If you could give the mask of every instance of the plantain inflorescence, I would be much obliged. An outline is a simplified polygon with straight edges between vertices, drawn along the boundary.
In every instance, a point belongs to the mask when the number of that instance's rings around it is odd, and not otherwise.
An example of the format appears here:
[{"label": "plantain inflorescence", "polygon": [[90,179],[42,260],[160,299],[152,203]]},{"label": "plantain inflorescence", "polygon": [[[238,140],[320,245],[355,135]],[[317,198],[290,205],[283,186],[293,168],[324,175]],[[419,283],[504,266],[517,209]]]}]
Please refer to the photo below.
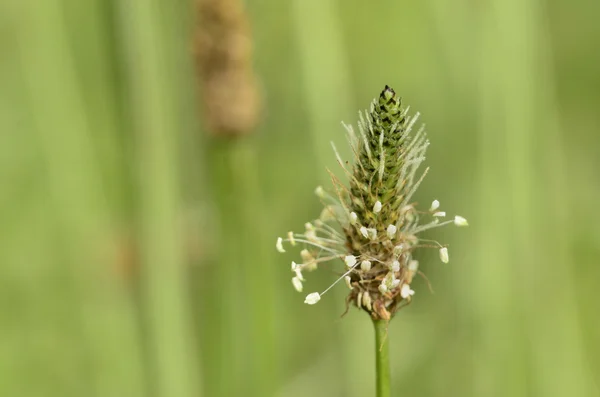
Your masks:
[{"label": "plantain inflorescence", "polygon": [[419,166],[423,163],[429,142],[423,125],[413,132],[420,113],[410,115],[393,89],[387,86],[372,103],[368,112],[359,113],[358,134],[351,125],[345,125],[354,157],[353,168],[348,169],[333,145],[337,160],[349,179],[349,187],[332,175],[333,189],[330,193],[320,186],[314,191],[324,204],[324,208],[317,220],[305,224],[304,234],[289,232],[286,238],[278,238],[276,244],[277,251],[285,252],[283,244],[302,245],[300,263],[292,262],[292,285],[301,293],[304,281],[303,273],[312,271],[325,262],[338,261],[344,264],[344,273],[323,292],[312,292],[305,297],[305,304],[315,304],[334,285],[343,280],[350,291],[346,301],[369,313],[373,319],[389,320],[403,306],[411,301],[414,294],[411,284],[420,266],[413,256],[414,250],[424,247],[438,248],[441,262],[447,263],[449,259],[447,247],[434,241],[419,239],[419,234],[424,231],[453,223],[457,226],[468,226],[465,218],[456,215],[452,220],[441,221],[447,214],[440,210],[439,201],[434,200],[428,210],[419,211],[411,199],[427,173],[428,168],[418,175]]}]

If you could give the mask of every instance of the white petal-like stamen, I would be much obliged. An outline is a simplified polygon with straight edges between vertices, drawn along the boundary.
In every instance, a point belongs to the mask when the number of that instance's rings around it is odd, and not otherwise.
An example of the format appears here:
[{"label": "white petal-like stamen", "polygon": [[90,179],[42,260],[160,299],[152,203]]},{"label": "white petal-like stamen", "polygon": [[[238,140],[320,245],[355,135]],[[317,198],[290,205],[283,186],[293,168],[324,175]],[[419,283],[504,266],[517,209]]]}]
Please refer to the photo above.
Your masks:
[{"label": "white petal-like stamen", "polygon": [[372,300],[369,293],[366,290],[363,294],[362,299],[362,305],[367,308],[367,310],[371,311],[372,309]]},{"label": "white petal-like stamen", "polygon": [[379,213],[381,211],[382,207],[382,203],[380,201],[376,201],[375,205],[374,203],[373,212],[375,213]]},{"label": "white petal-like stamen", "polygon": [[278,252],[282,253],[286,252],[283,247],[283,240],[280,236],[277,240],[276,244],[276,248]]},{"label": "white petal-like stamen", "polygon": [[355,212],[351,212],[350,215],[350,223],[351,225],[355,225],[357,223],[358,217],[356,213]]},{"label": "white petal-like stamen", "polygon": [[408,265],[408,268],[410,272],[416,273],[418,269],[419,263],[417,260],[411,260]]},{"label": "white petal-like stamen", "polygon": [[367,272],[371,270],[372,264],[369,260],[363,260],[361,263],[361,270],[365,272]]},{"label": "white petal-like stamen", "polygon": [[384,282],[382,282],[379,286],[378,288],[381,294],[386,294],[388,291],[388,289]]},{"label": "white petal-like stamen", "polygon": [[345,262],[347,267],[350,268],[354,267],[354,266],[357,262],[356,257],[351,255],[347,256],[344,259]]},{"label": "white petal-like stamen", "polygon": [[387,234],[388,238],[393,239],[395,238],[397,230],[397,228],[395,225],[391,224],[390,224],[387,229]]},{"label": "white petal-like stamen", "polygon": [[360,233],[364,236],[362,237],[368,238],[369,234],[368,229],[366,227],[362,226],[360,229]]},{"label": "white petal-like stamen", "polygon": [[392,264],[392,271],[397,272],[400,270],[400,262],[396,260],[394,260]]},{"label": "white petal-like stamen", "polygon": [[455,216],[454,220],[454,224],[457,226],[468,226],[468,224],[467,220],[463,217],[459,216]]},{"label": "white petal-like stamen", "polygon": [[307,249],[303,249],[300,253],[302,259],[304,263],[308,263],[313,261],[314,259],[313,257]]},{"label": "white petal-like stamen", "polygon": [[399,244],[393,248],[393,253],[395,257],[399,257],[402,253],[404,250],[404,244]]},{"label": "white petal-like stamen", "polygon": [[440,204],[441,203],[437,200],[434,200],[431,205],[430,210],[431,212],[435,211],[439,208]]},{"label": "white petal-like stamen", "polygon": [[292,246],[295,246],[296,245],[296,241],[295,241],[293,232],[291,231],[289,232],[288,233],[288,238]]},{"label": "white petal-like stamen", "polygon": [[415,291],[411,289],[409,284],[403,284],[401,288],[400,294],[403,299],[407,299],[414,295]]},{"label": "white petal-like stamen", "polygon": [[306,296],[304,303],[306,304],[313,305],[317,303],[320,299],[321,298],[319,293],[317,291]]},{"label": "white petal-like stamen", "polygon": [[439,252],[440,258],[443,263],[448,263],[449,261],[449,256],[447,247],[444,247],[439,250]]},{"label": "white petal-like stamen", "polygon": [[295,273],[297,278],[302,281],[305,281],[305,279],[304,279],[301,271],[301,267],[299,266],[297,266],[294,271]]},{"label": "white petal-like stamen", "polygon": [[315,190],[315,194],[320,198],[324,198],[325,196],[325,192],[322,186],[318,186]]},{"label": "white petal-like stamen", "polygon": [[435,217],[444,217],[446,216],[446,212],[444,211],[438,211],[440,212],[436,212],[432,215]]},{"label": "white petal-like stamen", "polygon": [[400,284],[400,280],[398,279],[394,279],[392,282],[391,288],[393,289],[399,286]]},{"label": "white petal-like stamen", "polygon": [[350,276],[345,276],[345,278],[344,279],[346,284],[348,288],[352,290],[353,288],[351,284],[351,280]]},{"label": "white petal-like stamen", "polygon": [[302,292],[303,288],[303,286],[302,282],[299,278],[295,277],[292,278],[292,283],[294,287],[298,292]]},{"label": "white petal-like stamen", "polygon": [[368,228],[367,231],[367,235],[369,239],[374,240],[377,238],[377,230],[374,228]]}]

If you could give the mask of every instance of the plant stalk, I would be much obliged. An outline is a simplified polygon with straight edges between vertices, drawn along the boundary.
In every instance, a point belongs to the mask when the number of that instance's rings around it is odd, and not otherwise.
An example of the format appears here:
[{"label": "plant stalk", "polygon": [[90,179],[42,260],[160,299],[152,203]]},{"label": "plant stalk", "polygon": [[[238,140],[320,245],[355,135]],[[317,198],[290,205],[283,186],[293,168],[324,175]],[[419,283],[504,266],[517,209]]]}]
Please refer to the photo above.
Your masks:
[{"label": "plant stalk", "polygon": [[375,345],[376,367],[376,397],[391,397],[391,378],[390,371],[389,348],[389,344],[387,332],[387,321],[379,319],[381,320],[373,320],[375,331]]}]

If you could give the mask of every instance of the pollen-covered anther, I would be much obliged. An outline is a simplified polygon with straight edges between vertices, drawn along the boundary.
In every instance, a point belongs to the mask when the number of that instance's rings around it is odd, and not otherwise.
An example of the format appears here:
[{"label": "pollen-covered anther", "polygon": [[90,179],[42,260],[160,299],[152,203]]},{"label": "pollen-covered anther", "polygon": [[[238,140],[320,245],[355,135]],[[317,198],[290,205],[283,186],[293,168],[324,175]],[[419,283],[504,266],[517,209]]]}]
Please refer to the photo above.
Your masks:
[{"label": "pollen-covered anther", "polygon": [[305,280],[302,274],[302,266],[292,261],[291,267],[293,272],[295,272],[297,278],[301,281],[305,281]]},{"label": "pollen-covered anther", "polygon": [[459,227],[468,226],[468,224],[467,220],[463,217],[457,215],[454,219],[454,224]]},{"label": "pollen-covered anther", "polygon": [[368,311],[372,311],[372,300],[370,295],[368,291],[366,291],[363,293],[362,300],[362,304]]},{"label": "pollen-covered anther", "polygon": [[349,276],[345,276],[344,279],[347,286],[351,291],[353,288],[351,282],[351,277]]},{"label": "pollen-covered anther", "polygon": [[400,270],[400,262],[398,260],[394,260],[392,263],[391,270],[394,272],[399,272]]},{"label": "pollen-covered anther", "polygon": [[377,230],[374,228],[367,228],[367,238],[369,238],[371,240],[375,240],[377,237]]},{"label": "pollen-covered anther", "polygon": [[363,260],[361,263],[361,270],[365,272],[367,272],[371,270],[372,265],[371,261],[367,260]]},{"label": "pollen-covered anther", "polygon": [[394,257],[398,258],[403,252],[405,248],[405,246],[404,244],[400,244],[395,246],[394,245],[393,252]]},{"label": "pollen-covered anther", "polygon": [[384,295],[388,292],[388,289],[384,281],[381,281],[383,282],[379,285],[378,289],[381,294]]},{"label": "pollen-covered anther", "polygon": [[355,212],[351,212],[349,217],[350,223],[351,225],[355,225],[357,223],[358,217],[356,213]]},{"label": "pollen-covered anther", "polygon": [[396,235],[397,231],[397,227],[395,225],[391,224],[390,224],[387,229],[386,232],[389,239],[394,239]]},{"label": "pollen-covered anther", "polygon": [[432,203],[430,208],[429,211],[432,212],[436,211],[439,207],[440,206],[440,202],[438,200],[434,200]]},{"label": "pollen-covered anther", "polygon": [[393,289],[397,288],[400,284],[401,281],[398,279],[393,279],[391,286],[391,289]]},{"label": "pollen-covered anther", "polygon": [[374,205],[373,210],[374,213],[379,213],[381,211],[382,207],[382,203],[378,200]]},{"label": "pollen-covered anther", "polygon": [[362,304],[362,300],[363,292],[359,292],[357,296],[356,303],[357,307],[360,309]]},{"label": "pollen-covered anther", "polygon": [[364,238],[368,238],[369,236],[368,229],[366,227],[362,226],[361,228],[360,226],[360,230],[359,228],[361,234]]},{"label": "pollen-covered anther", "polygon": [[317,238],[316,231],[315,227],[309,222],[308,221],[305,225],[305,235],[308,240],[314,242],[318,240]]},{"label": "pollen-covered anther", "polygon": [[294,246],[296,245],[296,241],[295,241],[293,232],[291,231],[289,232],[288,233],[288,238],[290,242],[291,245]]},{"label": "pollen-covered anther", "polygon": [[284,248],[283,247],[283,240],[280,236],[277,240],[276,244],[276,248],[278,252],[283,253],[285,253],[286,252]]},{"label": "pollen-covered anther", "polygon": [[410,299],[410,297],[414,295],[415,291],[411,289],[409,284],[403,284],[400,291],[400,294],[403,299]]},{"label": "pollen-covered anther", "polygon": [[417,260],[411,260],[408,265],[408,268],[411,273],[415,273],[418,271],[419,263]]},{"label": "pollen-covered anther", "polygon": [[325,198],[325,192],[322,186],[317,186],[315,190],[315,192],[316,196],[322,199]]},{"label": "pollen-covered anther", "polygon": [[357,261],[356,257],[351,255],[344,257],[344,259],[345,263],[348,268],[352,268],[356,265]]},{"label": "pollen-covered anther", "polygon": [[446,212],[444,211],[438,211],[433,214],[434,217],[444,217],[446,216]]},{"label": "pollen-covered anther", "polygon": [[449,261],[449,256],[447,247],[442,247],[444,248],[440,248],[439,252],[440,258],[443,263],[448,263]]},{"label": "pollen-covered anther", "polygon": [[326,206],[321,212],[320,216],[318,221],[325,222],[331,221],[336,219],[335,214],[335,207],[333,206]]},{"label": "pollen-covered anther", "polygon": [[317,303],[321,298],[320,294],[317,292],[313,292],[315,293],[310,293],[310,294],[306,296],[304,303],[306,304],[313,305]]},{"label": "pollen-covered anther", "polygon": [[418,270],[419,263],[415,260],[411,260],[408,265],[408,272],[405,278],[405,282],[409,283],[412,282],[412,281]]},{"label": "pollen-covered anther", "polygon": [[301,280],[297,277],[293,277],[292,279],[292,283],[294,287],[298,292],[302,292],[303,288],[303,285]]}]

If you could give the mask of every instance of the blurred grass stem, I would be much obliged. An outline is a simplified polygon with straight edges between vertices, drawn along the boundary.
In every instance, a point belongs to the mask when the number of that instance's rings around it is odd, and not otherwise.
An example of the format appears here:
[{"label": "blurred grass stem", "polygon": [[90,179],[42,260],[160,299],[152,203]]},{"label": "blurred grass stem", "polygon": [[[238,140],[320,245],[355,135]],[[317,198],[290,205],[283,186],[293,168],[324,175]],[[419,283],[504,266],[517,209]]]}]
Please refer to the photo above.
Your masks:
[{"label": "blurred grass stem", "polygon": [[387,397],[391,396],[391,380],[389,354],[389,343],[387,329],[388,323],[384,320],[374,320],[375,336],[376,375],[376,397]]}]

